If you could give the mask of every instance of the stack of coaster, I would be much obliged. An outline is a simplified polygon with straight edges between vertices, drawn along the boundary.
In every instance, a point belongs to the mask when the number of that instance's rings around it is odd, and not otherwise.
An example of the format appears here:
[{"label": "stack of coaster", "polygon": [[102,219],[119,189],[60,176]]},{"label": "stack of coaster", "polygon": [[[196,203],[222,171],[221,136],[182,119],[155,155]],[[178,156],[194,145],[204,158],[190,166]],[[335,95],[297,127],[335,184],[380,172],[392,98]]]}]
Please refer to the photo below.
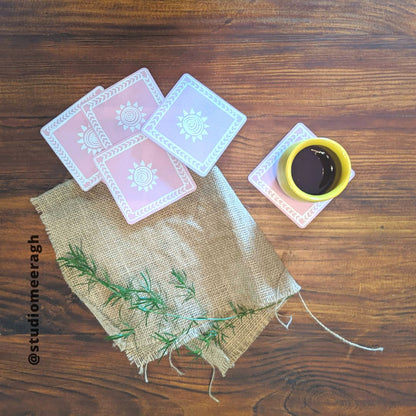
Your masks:
[{"label": "stack of coaster", "polygon": [[187,168],[202,176],[206,176],[246,121],[246,116],[225,101],[190,75],[184,74],[165,98],[148,70],[144,67],[108,88],[98,86],[42,128],[41,133],[83,190],[87,191],[102,181],[106,184],[127,222],[133,224],[189,194],[197,189],[195,183]]}]

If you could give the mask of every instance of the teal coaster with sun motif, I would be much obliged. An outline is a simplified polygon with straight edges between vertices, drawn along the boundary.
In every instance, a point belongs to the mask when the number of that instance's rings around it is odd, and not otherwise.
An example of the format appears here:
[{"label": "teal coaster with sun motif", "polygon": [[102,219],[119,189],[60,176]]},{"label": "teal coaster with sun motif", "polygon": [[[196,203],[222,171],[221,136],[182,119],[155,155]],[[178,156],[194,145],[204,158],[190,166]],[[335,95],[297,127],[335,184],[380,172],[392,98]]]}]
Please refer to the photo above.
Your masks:
[{"label": "teal coaster with sun motif", "polygon": [[187,166],[201,176],[206,176],[247,120],[246,116],[190,75],[185,73],[169,93],[163,102],[144,125],[142,131],[145,135],[181,161]]}]

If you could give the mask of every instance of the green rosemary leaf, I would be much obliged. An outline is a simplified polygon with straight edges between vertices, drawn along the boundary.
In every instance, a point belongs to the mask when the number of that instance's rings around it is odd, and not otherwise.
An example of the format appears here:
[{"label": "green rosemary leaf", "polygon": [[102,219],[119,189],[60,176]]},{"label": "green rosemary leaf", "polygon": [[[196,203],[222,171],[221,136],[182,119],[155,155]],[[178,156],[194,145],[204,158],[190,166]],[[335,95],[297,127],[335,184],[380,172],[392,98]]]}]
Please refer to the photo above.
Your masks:
[{"label": "green rosemary leaf", "polygon": [[[118,299],[119,301],[119,299],[115,293],[114,293],[110,295],[107,300],[104,304],[105,305],[109,304],[112,301],[117,302]],[[114,304],[115,303],[111,304],[114,305]]]},{"label": "green rosemary leaf", "polygon": [[108,336],[105,338],[112,340],[122,339],[126,339],[132,335],[134,335],[134,329],[129,325],[125,323],[123,323],[127,326],[125,328],[121,329],[119,334]]},{"label": "green rosemary leaf", "polygon": [[179,336],[166,332],[160,333],[156,332],[153,336],[155,339],[163,343],[164,344],[159,350],[160,356],[159,361],[160,361],[170,348],[175,347],[177,350],[177,342],[179,338]]},{"label": "green rosemary leaf", "polygon": [[112,340],[116,340],[124,337],[124,335],[120,333],[119,334],[111,335],[112,336],[107,336],[106,339]]},{"label": "green rosemary leaf", "polygon": [[238,311],[236,307],[232,301],[230,301],[229,304],[233,312],[237,315],[238,313]]},{"label": "green rosemary leaf", "polygon": [[145,291],[150,292],[151,290],[151,286],[149,274],[147,270],[145,272],[141,272],[140,274],[142,277],[145,283],[145,285],[142,284],[142,288],[143,287]]},{"label": "green rosemary leaf", "polygon": [[[103,282],[104,280],[105,284],[109,285],[111,284],[109,275],[107,271],[105,269],[102,273],[103,277]],[[97,275],[97,268],[94,262],[94,271],[95,269],[94,275]]]},{"label": "green rosemary leaf", "polygon": [[203,350],[199,347],[191,348],[188,344],[184,344],[185,348],[188,350],[188,354],[193,356],[193,359],[196,360],[202,358]]}]

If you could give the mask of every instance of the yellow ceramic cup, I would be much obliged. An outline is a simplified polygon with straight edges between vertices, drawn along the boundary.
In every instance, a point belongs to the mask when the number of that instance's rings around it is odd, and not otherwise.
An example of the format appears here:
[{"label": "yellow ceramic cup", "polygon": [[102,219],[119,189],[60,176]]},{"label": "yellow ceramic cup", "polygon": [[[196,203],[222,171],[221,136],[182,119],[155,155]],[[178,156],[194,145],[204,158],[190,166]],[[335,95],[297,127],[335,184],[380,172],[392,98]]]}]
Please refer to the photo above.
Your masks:
[{"label": "yellow ceramic cup", "polygon": [[[338,143],[330,139],[324,138],[312,138],[303,141],[297,142],[287,148],[279,160],[277,170],[277,179],[282,190],[289,196],[298,200],[310,202],[318,202],[331,199],[339,195],[346,187],[349,181],[351,170],[350,158],[344,148]],[[324,149],[331,157],[335,165],[335,178],[331,186],[326,193],[318,195],[314,195],[306,193],[299,188],[295,183],[292,176],[292,164],[295,157],[299,152],[310,146],[318,146]]]}]

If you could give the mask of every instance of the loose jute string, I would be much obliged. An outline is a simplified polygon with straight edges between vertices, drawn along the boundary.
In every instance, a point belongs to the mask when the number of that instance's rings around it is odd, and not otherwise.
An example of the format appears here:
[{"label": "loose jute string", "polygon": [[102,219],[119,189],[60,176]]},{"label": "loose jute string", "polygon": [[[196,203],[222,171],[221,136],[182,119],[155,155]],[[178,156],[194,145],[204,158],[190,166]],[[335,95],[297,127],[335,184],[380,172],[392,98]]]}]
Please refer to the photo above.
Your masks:
[{"label": "loose jute string", "polygon": [[[281,325],[288,330],[290,325],[292,321],[292,316],[287,316],[279,313],[280,308],[287,302],[288,298],[284,298],[283,300],[279,301],[279,293],[280,295],[279,289],[277,289],[276,293],[276,297],[275,316],[276,318]],[[285,318],[289,320],[287,322],[283,322],[281,318]]]},{"label": "loose jute string", "polygon": [[211,391],[213,382],[215,377],[215,369],[214,365],[210,364],[212,368],[212,374],[211,379],[209,385],[208,394],[209,392],[209,397],[218,403],[220,402],[217,398],[213,396]]},{"label": "loose jute string", "polygon": [[139,371],[139,375],[143,375],[144,372],[144,379],[146,383],[150,382],[148,381],[147,372],[148,363],[145,364],[140,366]]},{"label": "loose jute string", "polygon": [[179,374],[177,375],[183,376],[185,373],[180,370],[173,364],[172,359],[172,349],[170,349],[168,354],[170,366]]},{"label": "loose jute string", "polygon": [[349,345],[355,347],[365,350],[372,351],[382,351],[385,349],[382,347],[375,347],[375,348],[363,346],[359,344],[350,341],[344,338],[333,331],[327,327],[314,316],[304,301],[299,291],[298,293],[299,297],[309,315],[326,331],[332,335],[336,338]]},{"label": "loose jute string", "polygon": [[145,382],[148,383],[148,379],[147,374],[148,363],[146,363],[145,366],[144,370],[144,374]]}]

